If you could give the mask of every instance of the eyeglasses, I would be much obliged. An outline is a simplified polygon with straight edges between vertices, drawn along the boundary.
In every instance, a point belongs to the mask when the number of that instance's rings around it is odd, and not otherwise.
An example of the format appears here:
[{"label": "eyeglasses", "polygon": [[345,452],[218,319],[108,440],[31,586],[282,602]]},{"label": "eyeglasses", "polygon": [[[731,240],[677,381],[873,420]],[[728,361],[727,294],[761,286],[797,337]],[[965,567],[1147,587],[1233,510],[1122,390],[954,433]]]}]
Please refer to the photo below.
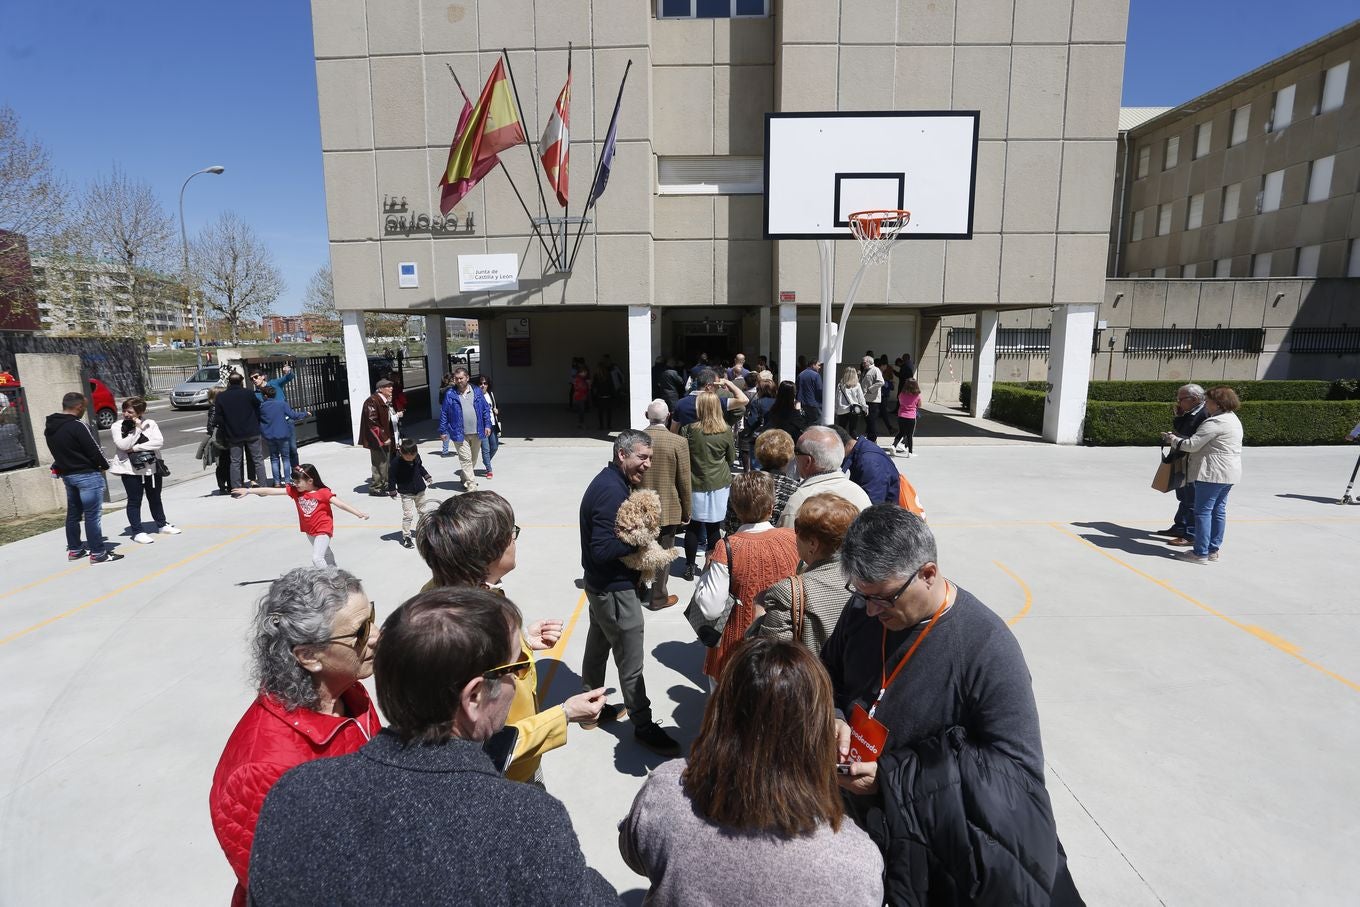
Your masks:
[{"label": "eyeglasses", "polygon": [[354,648],[358,652],[362,652],[366,646],[376,621],[376,602],[370,602],[371,609],[369,615],[356,631],[323,640],[318,644],[324,644],[343,641],[352,637],[355,638]]},{"label": "eyeglasses", "polygon": [[494,681],[508,674],[513,674],[518,680],[525,680],[533,667],[532,658],[492,668],[481,675],[484,680],[489,682]]},{"label": "eyeglasses", "polygon": [[512,541],[516,540],[519,536],[522,528],[517,525],[513,525],[512,532]]},{"label": "eyeglasses", "polygon": [[894,593],[888,597],[867,595],[854,587],[851,582],[847,581],[844,589],[858,600],[858,604],[865,605],[872,602],[883,608],[891,608],[897,600],[917,578],[920,572],[920,568]]}]

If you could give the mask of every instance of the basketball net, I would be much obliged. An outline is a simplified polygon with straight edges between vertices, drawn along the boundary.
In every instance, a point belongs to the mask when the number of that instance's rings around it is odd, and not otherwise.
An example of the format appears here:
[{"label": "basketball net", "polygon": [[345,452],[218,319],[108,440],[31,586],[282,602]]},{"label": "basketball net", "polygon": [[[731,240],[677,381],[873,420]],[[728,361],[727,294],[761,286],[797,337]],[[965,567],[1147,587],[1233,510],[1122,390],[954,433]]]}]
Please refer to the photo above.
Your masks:
[{"label": "basketball net", "polygon": [[859,241],[862,252],[862,265],[878,265],[886,261],[900,232],[910,221],[910,212],[903,210],[872,210],[857,212],[849,215],[849,226],[851,231]]}]

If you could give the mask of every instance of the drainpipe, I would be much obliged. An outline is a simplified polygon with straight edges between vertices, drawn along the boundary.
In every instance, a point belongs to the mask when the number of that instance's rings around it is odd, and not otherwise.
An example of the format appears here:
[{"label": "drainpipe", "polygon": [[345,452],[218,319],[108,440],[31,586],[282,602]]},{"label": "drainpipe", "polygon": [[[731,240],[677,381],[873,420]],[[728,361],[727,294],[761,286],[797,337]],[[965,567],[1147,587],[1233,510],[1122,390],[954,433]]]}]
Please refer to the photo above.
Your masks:
[{"label": "drainpipe", "polygon": [[1123,223],[1126,196],[1128,191],[1127,178],[1129,163],[1129,154],[1128,129],[1121,134],[1124,150],[1122,170],[1120,179],[1119,210],[1116,232],[1116,245],[1114,258],[1113,277],[1117,279],[1121,277],[1120,266],[1122,249]]}]

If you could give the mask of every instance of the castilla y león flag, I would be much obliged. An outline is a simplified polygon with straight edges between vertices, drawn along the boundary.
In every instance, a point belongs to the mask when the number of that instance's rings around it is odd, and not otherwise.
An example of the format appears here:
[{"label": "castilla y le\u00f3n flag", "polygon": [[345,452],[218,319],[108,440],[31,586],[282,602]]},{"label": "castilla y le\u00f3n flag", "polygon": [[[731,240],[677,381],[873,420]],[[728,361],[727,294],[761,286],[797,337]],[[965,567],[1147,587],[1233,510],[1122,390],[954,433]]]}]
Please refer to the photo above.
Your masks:
[{"label": "castilla y le\u00f3n flag", "polygon": [[569,74],[567,80],[557,99],[555,106],[540,142],[540,158],[549,183],[555,191],[557,200],[565,208],[568,202],[569,177],[568,173],[569,151],[569,115],[571,80]]},{"label": "castilla y le\u00f3n flag", "polygon": [[465,94],[464,107],[450,151],[446,169],[440,181],[441,193],[440,211],[445,215],[498,163],[498,153],[527,140],[517,112],[505,73],[503,60],[498,60],[475,106],[470,105]]}]

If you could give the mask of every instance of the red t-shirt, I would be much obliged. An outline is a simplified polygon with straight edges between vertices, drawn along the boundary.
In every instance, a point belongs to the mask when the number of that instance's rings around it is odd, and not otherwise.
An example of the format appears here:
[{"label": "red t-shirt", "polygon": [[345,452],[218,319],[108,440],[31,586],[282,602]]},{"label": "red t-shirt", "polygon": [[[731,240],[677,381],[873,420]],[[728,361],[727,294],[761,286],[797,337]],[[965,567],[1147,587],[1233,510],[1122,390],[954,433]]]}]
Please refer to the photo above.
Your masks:
[{"label": "red t-shirt", "polygon": [[310,535],[322,535],[333,536],[334,524],[330,502],[334,495],[330,488],[323,488],[304,493],[300,492],[296,487],[290,484],[286,486],[288,494],[297,506],[301,532]]},{"label": "red t-shirt", "polygon": [[573,378],[573,401],[585,401],[589,395],[590,385],[588,379],[579,375]]}]

